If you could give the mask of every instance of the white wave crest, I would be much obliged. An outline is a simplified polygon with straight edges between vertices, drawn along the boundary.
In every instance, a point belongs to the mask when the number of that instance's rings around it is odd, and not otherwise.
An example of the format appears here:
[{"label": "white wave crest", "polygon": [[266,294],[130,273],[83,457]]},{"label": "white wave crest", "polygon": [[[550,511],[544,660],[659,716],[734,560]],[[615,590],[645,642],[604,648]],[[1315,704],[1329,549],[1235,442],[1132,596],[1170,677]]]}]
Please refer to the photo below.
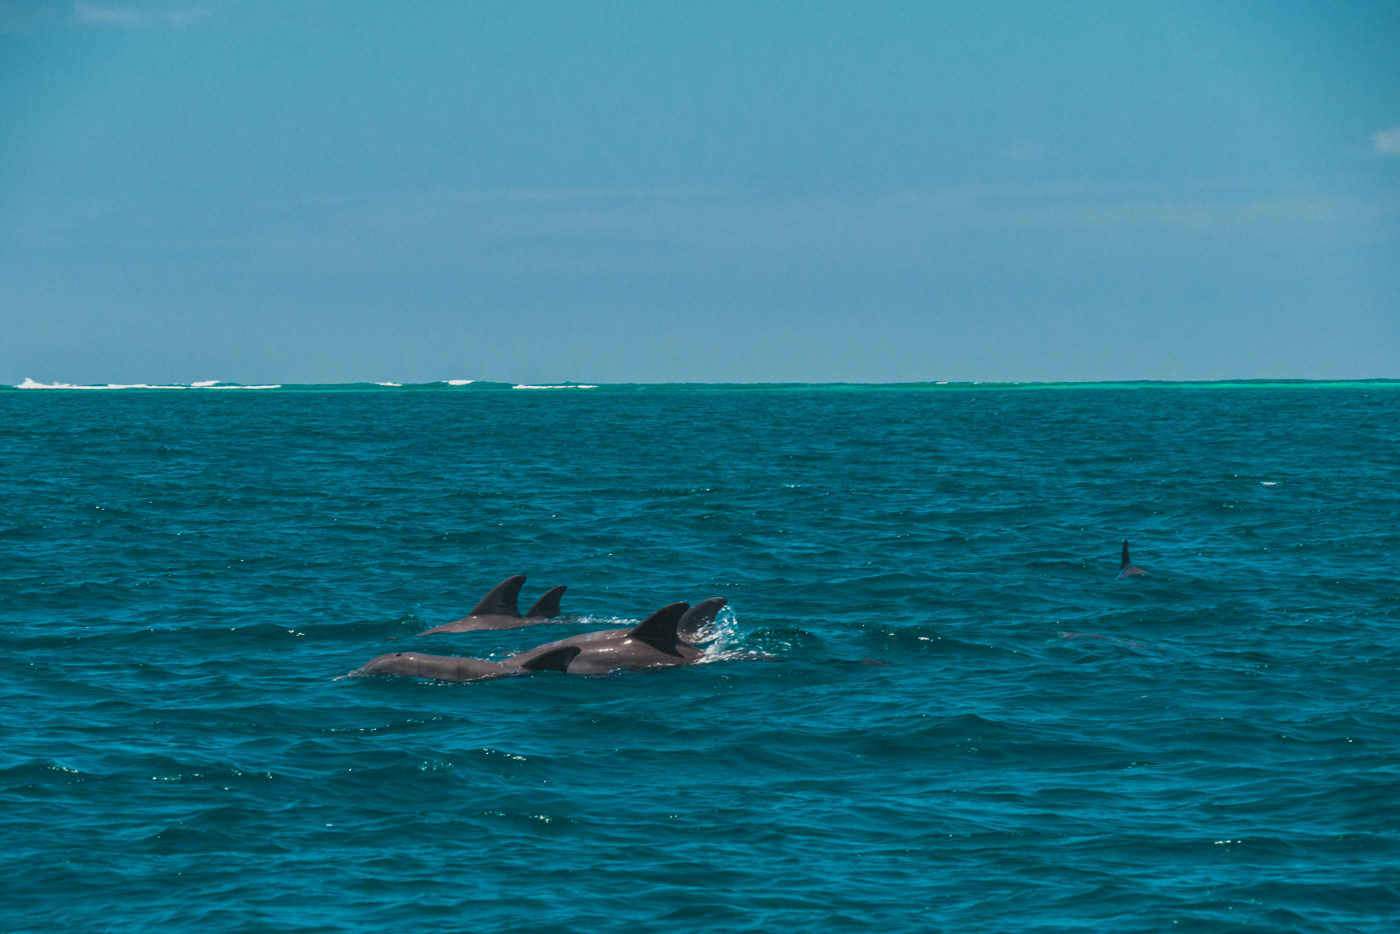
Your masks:
[{"label": "white wave crest", "polygon": [[183,389],[188,388],[180,385],[124,384],[76,384],[60,383],[44,384],[27,377],[15,388],[24,389],[93,390],[150,389],[160,389],[164,390]]},{"label": "white wave crest", "polygon": [[562,389],[589,389],[598,388],[597,385],[577,384],[541,385],[523,384],[513,385],[512,389],[535,390]]},{"label": "white wave crest", "polygon": [[38,390],[85,390],[89,391],[110,390],[173,390],[206,389],[229,390],[282,389],[282,384],[255,385],[223,384],[218,381],[201,381],[186,385],[182,384],[97,384],[41,383],[27,377],[14,388]]}]

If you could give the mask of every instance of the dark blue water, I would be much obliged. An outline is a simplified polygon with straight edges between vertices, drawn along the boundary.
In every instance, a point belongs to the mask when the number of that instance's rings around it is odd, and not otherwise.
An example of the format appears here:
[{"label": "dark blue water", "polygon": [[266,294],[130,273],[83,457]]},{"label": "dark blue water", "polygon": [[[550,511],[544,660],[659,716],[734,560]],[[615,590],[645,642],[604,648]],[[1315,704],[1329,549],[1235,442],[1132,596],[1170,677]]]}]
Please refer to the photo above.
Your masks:
[{"label": "dark blue water", "polygon": [[[1342,385],[818,388],[614,387],[556,392],[489,390],[0,392],[0,685],[5,735],[0,750],[0,930],[11,932],[511,931],[1392,932],[1400,909],[1400,385]],[[732,605],[709,663],[588,678],[550,672],[491,683],[447,684],[400,678],[333,680],[375,655],[402,650],[496,656],[718,594]],[[505,632],[414,636],[466,613],[491,586],[514,572],[529,575],[521,603],[565,583],[564,609],[586,621]],[[1146,578],[1118,579],[1118,546],[1126,537]]]}]

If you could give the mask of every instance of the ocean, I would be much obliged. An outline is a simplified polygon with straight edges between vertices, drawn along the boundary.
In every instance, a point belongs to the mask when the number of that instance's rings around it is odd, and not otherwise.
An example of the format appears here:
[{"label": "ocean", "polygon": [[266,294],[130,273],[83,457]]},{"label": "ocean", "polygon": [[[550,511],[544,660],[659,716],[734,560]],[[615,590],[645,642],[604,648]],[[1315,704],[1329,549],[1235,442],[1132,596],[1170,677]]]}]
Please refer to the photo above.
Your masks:
[{"label": "ocean", "polygon": [[[459,381],[458,385],[0,389],[0,657],[5,739],[0,746],[0,932],[958,932],[1393,932],[1400,910],[1400,382],[521,387]],[[702,664],[588,677],[550,671],[476,684],[341,676],[374,656],[400,650],[496,658],[569,635],[633,624],[667,603],[729,600]],[[507,631],[416,635],[465,614],[493,585],[526,574],[522,604],[563,583],[565,621]],[[1122,541],[1146,576],[1118,577]]]}]

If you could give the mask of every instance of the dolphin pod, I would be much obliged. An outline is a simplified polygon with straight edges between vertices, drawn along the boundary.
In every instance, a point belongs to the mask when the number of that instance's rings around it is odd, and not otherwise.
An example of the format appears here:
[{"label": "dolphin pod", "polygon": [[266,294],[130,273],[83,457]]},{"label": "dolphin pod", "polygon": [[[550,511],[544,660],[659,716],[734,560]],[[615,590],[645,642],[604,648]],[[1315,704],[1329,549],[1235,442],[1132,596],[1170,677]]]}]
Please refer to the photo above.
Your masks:
[{"label": "dolphin pod", "polygon": [[692,607],[683,602],[671,604],[657,611],[635,627],[591,632],[545,644],[498,661],[486,659],[403,652],[378,656],[346,676],[403,675],[447,681],[470,681],[493,680],[546,670],[585,675],[624,669],[670,667],[692,663],[703,657],[704,652],[684,637],[694,638],[706,628],[727,602],[724,598],[712,598]]},{"label": "dolphin pod", "polygon": [[[694,663],[705,656],[695,643],[705,639],[719,611],[727,605],[726,598],[714,597],[695,605],[675,602],[657,611],[635,627],[594,631],[537,646],[498,661],[482,658],[400,652],[377,656],[341,677],[399,675],[457,682],[493,680],[541,671],[553,671],[582,675],[600,674],[618,670],[671,667]],[[466,617],[427,630],[419,635],[510,629],[557,621],[564,585],[545,592],[526,615],[519,612],[516,601],[526,578],[516,574],[494,587]],[[1090,633],[1066,632],[1061,638],[1101,640],[1137,651],[1138,643]],[[1122,542],[1119,578],[1148,575],[1131,563],[1128,540]]]},{"label": "dolphin pod", "polygon": [[560,614],[559,602],[567,586],[558,586],[546,592],[526,614],[522,615],[517,608],[518,595],[526,579],[524,575],[515,575],[503,581],[490,591],[466,617],[428,630],[420,634],[510,629],[551,622]]}]

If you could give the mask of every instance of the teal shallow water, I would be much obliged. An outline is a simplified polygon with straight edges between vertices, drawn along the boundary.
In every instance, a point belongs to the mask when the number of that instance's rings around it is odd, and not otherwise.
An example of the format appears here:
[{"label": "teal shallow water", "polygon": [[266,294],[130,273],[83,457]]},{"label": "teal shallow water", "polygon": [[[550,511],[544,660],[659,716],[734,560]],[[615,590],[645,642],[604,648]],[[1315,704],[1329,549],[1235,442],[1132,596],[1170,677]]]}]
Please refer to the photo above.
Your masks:
[{"label": "teal shallow water", "polygon": [[[1400,581],[1400,393],[1394,384],[1083,387],[617,387],[551,392],[411,389],[0,393],[0,689],[7,728],[0,767],[1,931],[772,931],[1389,931],[1400,914]],[[552,673],[478,684],[332,679],[386,650],[497,655],[715,594],[732,603],[722,658],[684,669],[583,678]],[[588,622],[504,632],[416,637],[415,633],[464,614],[489,587],[513,572],[529,575],[522,603],[563,582],[565,608]],[[1117,547],[1127,537],[1147,579],[1117,580]]]}]

